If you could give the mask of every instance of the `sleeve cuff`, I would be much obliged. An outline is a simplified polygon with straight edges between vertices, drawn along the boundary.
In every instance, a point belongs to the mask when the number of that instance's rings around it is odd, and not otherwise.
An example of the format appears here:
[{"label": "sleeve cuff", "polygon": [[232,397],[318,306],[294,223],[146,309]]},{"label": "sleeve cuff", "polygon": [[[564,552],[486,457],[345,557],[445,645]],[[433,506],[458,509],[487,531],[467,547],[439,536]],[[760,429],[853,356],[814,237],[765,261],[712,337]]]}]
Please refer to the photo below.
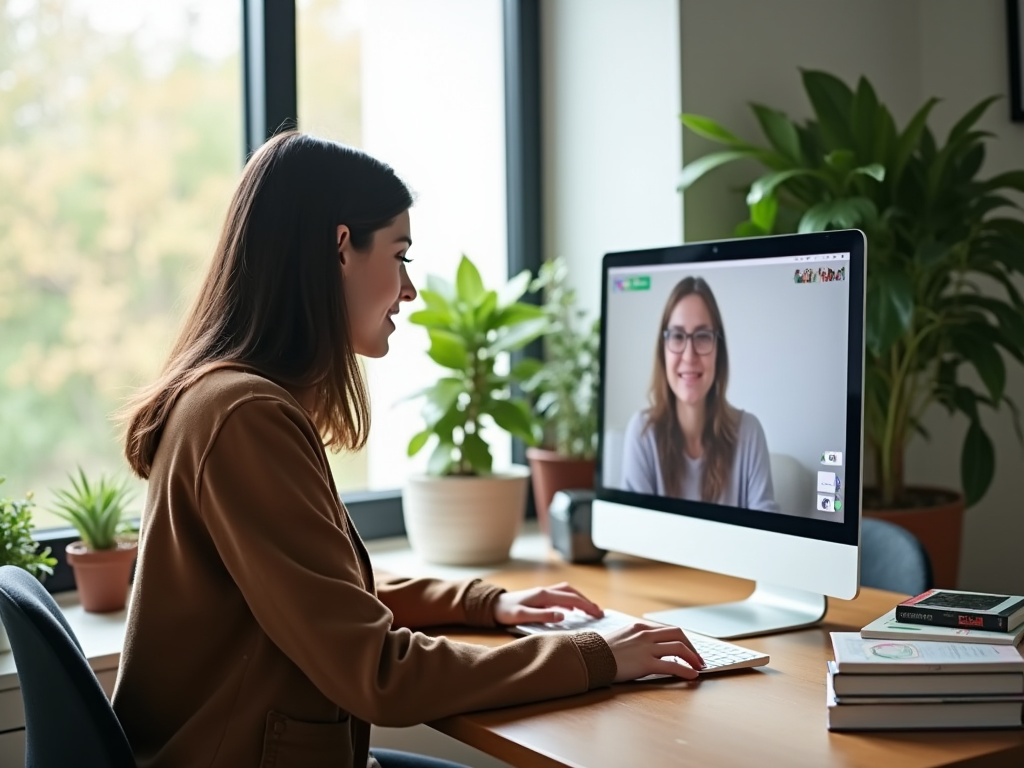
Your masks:
[{"label": "sleeve cuff", "polygon": [[593,632],[580,632],[569,635],[583,656],[588,674],[588,688],[592,689],[609,686],[613,683],[617,672],[617,664],[609,646],[600,634]]},{"label": "sleeve cuff", "polygon": [[465,594],[463,602],[466,615],[466,625],[485,628],[495,627],[494,606],[499,596],[507,591],[505,589],[476,579],[470,582]]}]

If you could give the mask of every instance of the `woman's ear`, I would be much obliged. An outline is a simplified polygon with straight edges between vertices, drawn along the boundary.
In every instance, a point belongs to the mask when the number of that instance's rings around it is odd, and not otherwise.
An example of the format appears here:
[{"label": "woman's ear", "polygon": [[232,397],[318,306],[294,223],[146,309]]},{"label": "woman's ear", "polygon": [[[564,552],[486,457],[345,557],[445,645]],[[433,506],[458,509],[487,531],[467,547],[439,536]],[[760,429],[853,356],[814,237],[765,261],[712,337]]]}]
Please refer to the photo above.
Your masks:
[{"label": "woman's ear", "polygon": [[347,252],[351,246],[351,235],[349,227],[341,223],[337,227],[337,246],[342,265],[346,264]]}]

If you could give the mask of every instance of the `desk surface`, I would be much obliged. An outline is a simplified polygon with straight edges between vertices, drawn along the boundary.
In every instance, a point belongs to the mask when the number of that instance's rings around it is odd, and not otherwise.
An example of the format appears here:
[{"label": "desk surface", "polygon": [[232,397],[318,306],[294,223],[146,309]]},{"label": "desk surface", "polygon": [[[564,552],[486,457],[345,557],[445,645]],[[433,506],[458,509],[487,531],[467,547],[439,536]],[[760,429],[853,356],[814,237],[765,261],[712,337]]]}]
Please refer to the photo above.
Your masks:
[{"label": "desk surface", "polygon": [[[842,734],[827,731],[825,698],[826,660],[832,658],[829,631],[854,631],[893,607],[899,595],[866,588],[855,601],[831,600],[824,622],[810,629],[735,641],[771,655],[770,666],[761,670],[724,673],[689,683],[671,680],[626,684],[566,699],[448,718],[431,724],[436,729],[520,768],[602,768],[606,766],[826,766],[922,768],[926,766],[1024,766],[1024,731],[907,732]],[[552,556],[547,560],[488,575],[488,580],[513,590],[568,580],[602,605],[637,615],[653,610],[743,599],[752,589],[752,582],[616,555],[600,566],[567,566]],[[448,633],[450,637],[493,645],[509,641],[500,634]]]}]

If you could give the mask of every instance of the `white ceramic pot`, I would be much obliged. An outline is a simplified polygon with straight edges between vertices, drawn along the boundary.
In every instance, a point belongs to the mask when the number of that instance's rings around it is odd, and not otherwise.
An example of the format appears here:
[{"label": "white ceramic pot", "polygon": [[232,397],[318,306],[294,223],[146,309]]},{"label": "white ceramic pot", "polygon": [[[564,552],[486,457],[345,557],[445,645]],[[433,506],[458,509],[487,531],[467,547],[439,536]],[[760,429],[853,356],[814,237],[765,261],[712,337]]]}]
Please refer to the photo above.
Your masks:
[{"label": "white ceramic pot", "polygon": [[484,565],[507,561],[512,544],[520,529],[525,511],[529,472],[526,466],[513,465],[509,470],[486,477],[440,477],[416,475],[408,477],[403,493],[403,508],[406,530],[412,549],[427,562],[451,565]]}]

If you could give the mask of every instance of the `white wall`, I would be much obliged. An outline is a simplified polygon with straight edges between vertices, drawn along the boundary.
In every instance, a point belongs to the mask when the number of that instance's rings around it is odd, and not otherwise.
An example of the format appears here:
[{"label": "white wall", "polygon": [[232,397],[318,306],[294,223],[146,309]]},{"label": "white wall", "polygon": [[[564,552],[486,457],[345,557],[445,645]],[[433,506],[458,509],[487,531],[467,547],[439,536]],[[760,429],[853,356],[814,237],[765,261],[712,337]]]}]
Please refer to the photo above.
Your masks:
[{"label": "white wall", "polygon": [[547,0],[541,4],[543,93],[543,133],[545,258],[567,257],[584,307],[596,315],[600,304],[600,261],[609,251],[678,244],[682,236],[682,213],[674,182],[681,164],[678,9],[678,0]]},{"label": "white wall", "polygon": [[[1003,0],[790,0],[680,0],[680,36],[683,110],[715,117],[741,135],[753,139],[761,136],[747,103],[756,100],[803,118],[809,114],[797,67],[824,69],[850,81],[865,73],[901,126],[926,98],[933,95],[944,98],[934,114],[933,125],[942,135],[951,123],[985,95],[1008,92],[1004,8]],[[1024,459],[1006,415],[985,420],[996,445],[998,467],[993,487],[983,501],[967,512],[960,587],[1024,593],[1024,562],[1018,542],[1024,541],[1024,508],[1014,482],[1024,470]],[[741,195],[731,190],[751,181],[756,169],[736,166],[702,180],[686,194],[685,229],[687,240],[724,236],[745,213]],[[909,482],[950,486],[959,476],[959,456],[966,423],[937,409],[926,416],[933,442],[916,439],[910,446],[907,466]],[[984,173],[1024,167],[1024,125],[1009,122],[1006,102],[998,103],[981,124],[999,138],[990,143]],[[1024,402],[1024,372],[1011,361],[1007,392]],[[689,161],[711,149],[708,143],[686,134],[683,141],[684,158]]]}]

